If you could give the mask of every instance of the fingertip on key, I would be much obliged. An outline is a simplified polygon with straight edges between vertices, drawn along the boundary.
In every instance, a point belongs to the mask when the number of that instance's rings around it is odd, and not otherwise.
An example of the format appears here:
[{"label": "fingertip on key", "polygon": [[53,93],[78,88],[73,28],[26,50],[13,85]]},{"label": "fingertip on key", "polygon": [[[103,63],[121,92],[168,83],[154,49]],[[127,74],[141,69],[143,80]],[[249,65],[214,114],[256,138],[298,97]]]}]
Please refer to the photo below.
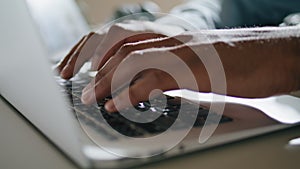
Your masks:
[{"label": "fingertip on key", "polygon": [[72,73],[69,66],[67,66],[64,68],[63,69],[60,74],[60,76],[64,79],[70,79],[72,77]]},{"label": "fingertip on key", "polygon": [[115,106],[112,100],[108,101],[105,105],[105,108],[108,112],[112,113],[116,111],[116,110]]}]

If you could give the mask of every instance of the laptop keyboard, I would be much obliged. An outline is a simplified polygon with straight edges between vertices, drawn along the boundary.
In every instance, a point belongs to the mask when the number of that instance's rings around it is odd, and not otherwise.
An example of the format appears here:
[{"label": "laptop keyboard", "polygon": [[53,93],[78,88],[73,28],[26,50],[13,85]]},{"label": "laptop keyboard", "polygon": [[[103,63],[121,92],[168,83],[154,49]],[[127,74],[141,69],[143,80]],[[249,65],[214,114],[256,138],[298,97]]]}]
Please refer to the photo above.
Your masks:
[{"label": "laptop keyboard", "polygon": [[[111,97],[108,97],[100,101],[95,105],[88,106],[83,104],[80,99],[82,90],[90,81],[90,78],[73,81],[66,81],[57,76],[57,80],[60,86],[62,86],[62,91],[69,100],[70,102],[70,108],[75,114],[79,121],[84,123],[94,129],[102,135],[106,136],[110,140],[114,140],[118,139],[118,135],[114,132],[111,131],[112,129],[126,136],[133,137],[147,137],[162,133],[170,128],[176,120],[176,125],[171,129],[176,130],[184,129],[190,127],[189,120],[190,119],[178,118],[180,108],[186,115],[181,117],[187,116],[196,119],[193,127],[200,127],[204,125],[207,119],[208,121],[208,124],[225,123],[233,120],[229,117],[211,112],[209,120],[208,117],[209,110],[191,103],[185,102],[182,105],[180,98],[177,98],[164,95],[167,101],[167,103],[158,97],[150,101],[141,102],[133,108],[128,108],[124,110],[125,114],[127,112],[136,119],[143,118],[150,118],[149,123],[141,123],[130,120],[126,118],[119,112],[113,113],[109,113],[105,110],[104,105]],[[199,111],[197,115],[195,115],[195,110]],[[144,111],[148,115],[143,114]],[[135,109],[134,113],[131,112]],[[215,120],[213,119],[221,119],[219,120]]]}]

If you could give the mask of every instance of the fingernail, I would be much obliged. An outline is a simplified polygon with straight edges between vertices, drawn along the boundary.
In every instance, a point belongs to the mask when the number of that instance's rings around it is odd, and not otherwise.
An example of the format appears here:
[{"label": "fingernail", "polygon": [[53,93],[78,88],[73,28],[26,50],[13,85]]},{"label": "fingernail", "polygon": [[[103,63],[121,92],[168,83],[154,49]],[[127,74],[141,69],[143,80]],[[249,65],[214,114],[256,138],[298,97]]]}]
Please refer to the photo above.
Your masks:
[{"label": "fingernail", "polygon": [[63,68],[60,74],[62,78],[68,78],[69,68],[69,66],[67,66]]}]

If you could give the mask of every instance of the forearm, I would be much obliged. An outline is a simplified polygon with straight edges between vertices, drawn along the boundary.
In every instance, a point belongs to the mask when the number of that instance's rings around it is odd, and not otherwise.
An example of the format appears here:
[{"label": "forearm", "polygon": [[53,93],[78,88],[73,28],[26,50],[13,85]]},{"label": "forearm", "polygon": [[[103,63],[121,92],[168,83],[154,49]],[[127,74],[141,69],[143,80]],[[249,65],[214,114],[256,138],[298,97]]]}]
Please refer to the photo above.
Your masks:
[{"label": "forearm", "polygon": [[230,41],[221,37],[228,36],[233,36],[233,34],[227,33],[221,31],[218,33],[220,38],[214,42],[215,47],[220,57],[223,64],[227,79],[228,93],[229,95],[233,95],[247,97],[263,97],[300,90],[300,41],[299,28],[289,28],[285,29],[279,28],[278,29],[272,28],[268,29],[264,27],[264,30],[260,29],[253,30],[241,29],[238,32],[240,36],[236,36]]}]

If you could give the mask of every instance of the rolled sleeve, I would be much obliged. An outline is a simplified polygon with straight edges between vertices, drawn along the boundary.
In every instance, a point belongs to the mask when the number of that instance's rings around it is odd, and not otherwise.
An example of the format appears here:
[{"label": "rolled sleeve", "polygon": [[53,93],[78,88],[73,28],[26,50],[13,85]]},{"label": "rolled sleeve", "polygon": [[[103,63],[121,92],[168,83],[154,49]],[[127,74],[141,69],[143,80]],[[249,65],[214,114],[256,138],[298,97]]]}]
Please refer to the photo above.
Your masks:
[{"label": "rolled sleeve", "polygon": [[264,26],[276,26],[280,24],[286,16],[292,13],[300,12],[300,1],[296,0],[191,0],[186,3],[182,5],[175,7],[170,13],[171,15],[160,18],[157,22],[180,26],[187,30],[204,29],[224,28],[241,27]]}]

